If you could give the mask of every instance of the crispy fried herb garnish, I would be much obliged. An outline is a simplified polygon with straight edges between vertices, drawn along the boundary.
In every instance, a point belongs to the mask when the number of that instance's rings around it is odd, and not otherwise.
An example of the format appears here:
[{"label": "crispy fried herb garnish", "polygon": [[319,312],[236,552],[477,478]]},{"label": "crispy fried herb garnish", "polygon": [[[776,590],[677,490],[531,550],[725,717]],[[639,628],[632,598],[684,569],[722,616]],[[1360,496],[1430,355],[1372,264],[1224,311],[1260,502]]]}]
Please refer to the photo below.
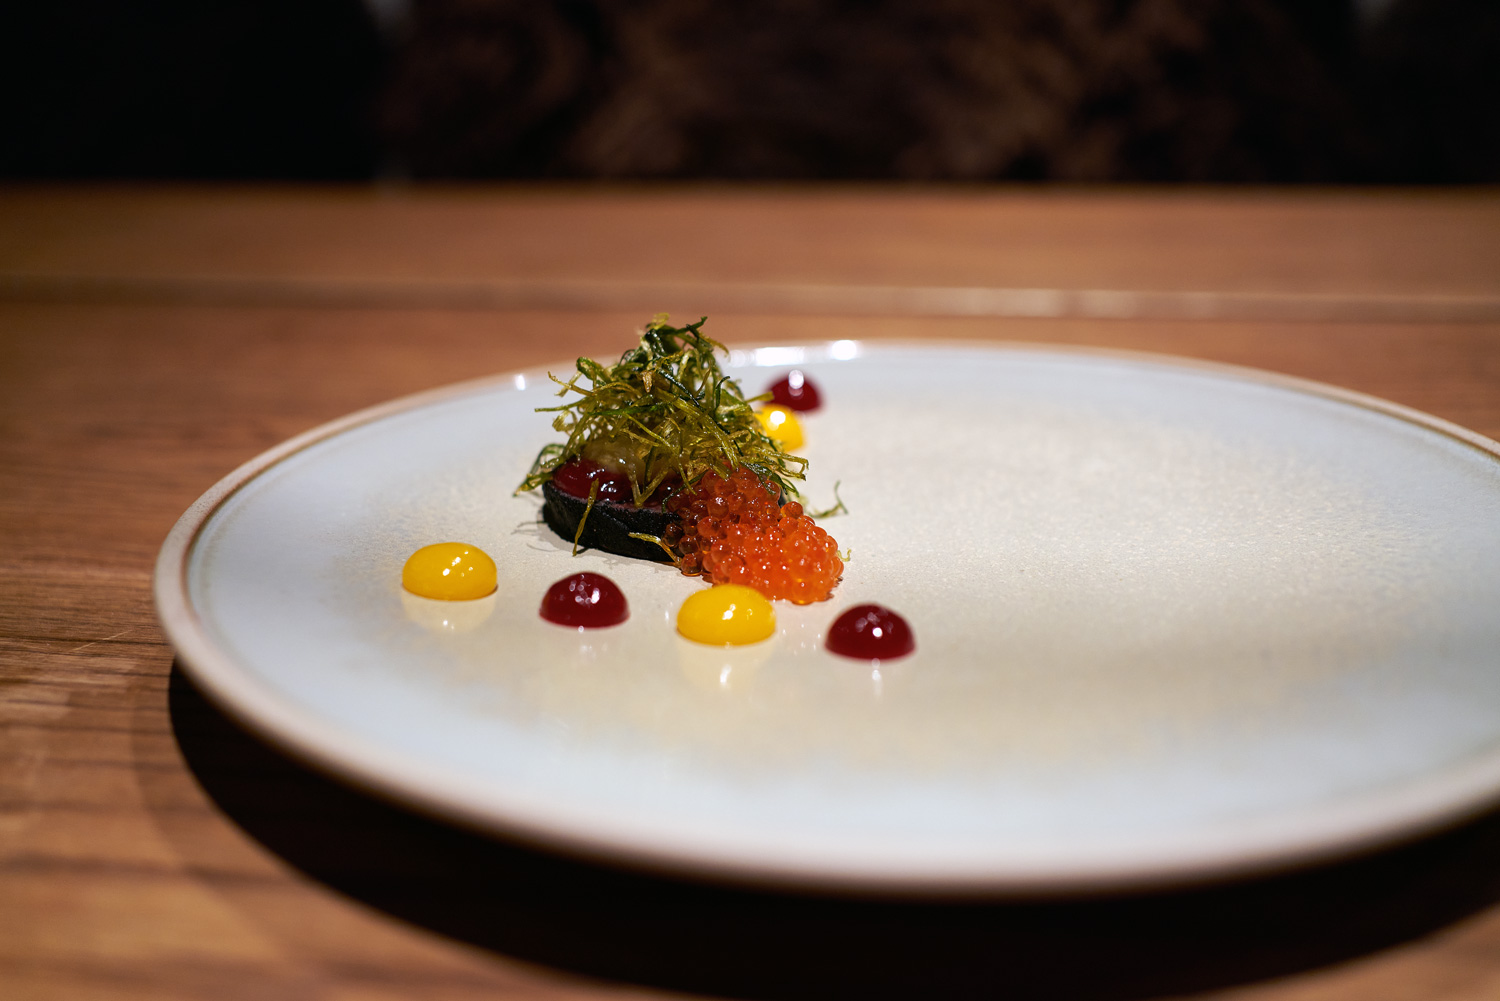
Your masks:
[{"label": "crispy fried herb garnish", "polygon": [[706,318],[680,328],[669,324],[667,314],[658,314],[644,329],[639,345],[624,353],[617,364],[608,367],[588,358],[577,359],[577,373],[566,382],[551,376],[561,387],[558,396],[576,393],[579,399],[538,412],[556,412],[553,429],[567,434],[567,442],[544,446],[517,493],[540,487],[562,464],[582,456],[630,475],[635,506],[641,505],[668,480],[679,477],[684,487],[691,487],[710,469],[727,476],[740,465],[748,466],[762,479],[777,485],[786,499],[798,496],[790,481],[803,479],[806,460],[783,451],[764,431],[736,382],[722,373],[715,353],[725,347],[700,332]]},{"label": "crispy fried herb garnish", "polygon": [[819,511],[807,511],[808,515],[815,519],[822,519],[842,514],[848,514],[849,510],[838,492],[841,481],[836,481],[833,488],[835,504],[829,508]]}]

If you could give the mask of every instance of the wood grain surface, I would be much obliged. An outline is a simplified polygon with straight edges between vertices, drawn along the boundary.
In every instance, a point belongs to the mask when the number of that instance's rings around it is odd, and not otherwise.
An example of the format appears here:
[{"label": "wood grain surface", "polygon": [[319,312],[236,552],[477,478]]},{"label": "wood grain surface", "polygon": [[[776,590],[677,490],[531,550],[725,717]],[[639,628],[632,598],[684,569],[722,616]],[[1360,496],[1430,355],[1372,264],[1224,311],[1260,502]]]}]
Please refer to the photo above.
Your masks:
[{"label": "wood grain surface", "polygon": [[[0,840],[0,997],[8,999],[419,999],[716,996],[748,998],[979,997],[1116,1000],[1189,996],[1242,1001],[1479,1001],[1500,998],[1500,813],[1381,854],[1250,882],[1103,899],[949,902],[845,899],[696,884],[615,869],[461,831],[341,787],[255,740],[202,698],[176,667],[151,609],[150,572],[157,547],[179,513],[221,475],[284,438],[365,405],[477,375],[619,351],[663,290],[688,301],[658,304],[685,313],[712,308],[715,335],[736,342],[855,338],[1011,340],[1157,351],[1265,368],[1377,394],[1500,438],[1500,310],[1500,198],[1493,192],[1086,192],[662,189],[523,189],[440,191],[18,188],[0,193]],[[1034,315],[1002,307],[964,313],[951,297],[916,309],[889,289],[1093,290],[1160,295],[1107,318],[1072,304]],[[857,289],[800,313],[794,289]],[[1233,296],[1302,304],[1276,315]],[[1161,303],[1207,302],[1196,315]]]}]

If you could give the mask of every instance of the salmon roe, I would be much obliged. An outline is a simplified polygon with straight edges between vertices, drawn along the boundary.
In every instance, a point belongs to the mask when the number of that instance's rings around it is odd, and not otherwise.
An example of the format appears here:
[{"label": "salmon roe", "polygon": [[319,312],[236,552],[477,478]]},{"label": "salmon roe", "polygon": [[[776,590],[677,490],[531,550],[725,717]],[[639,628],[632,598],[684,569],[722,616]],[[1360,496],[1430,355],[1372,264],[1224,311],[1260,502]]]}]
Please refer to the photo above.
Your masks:
[{"label": "salmon roe", "polygon": [[713,471],[706,474],[692,490],[675,494],[666,502],[665,509],[679,518],[664,531],[663,539],[678,555],[683,573],[703,576],[715,584],[739,584],[753,587],[767,597],[802,604],[828,599],[841,577],[844,565],[839,557],[835,540],[813,522],[798,502],[779,503],[779,489],[763,481],[749,468],[741,466],[726,478]]}]

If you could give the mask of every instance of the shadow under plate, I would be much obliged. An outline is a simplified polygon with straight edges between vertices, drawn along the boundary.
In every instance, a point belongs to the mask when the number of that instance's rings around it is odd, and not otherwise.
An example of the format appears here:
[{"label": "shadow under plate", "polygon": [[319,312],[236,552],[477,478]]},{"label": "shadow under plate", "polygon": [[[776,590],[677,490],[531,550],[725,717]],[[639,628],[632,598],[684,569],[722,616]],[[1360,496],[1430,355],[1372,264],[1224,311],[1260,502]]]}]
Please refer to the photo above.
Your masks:
[{"label": "shadow under plate", "polygon": [[497,953],[590,976],[668,989],[750,999],[1005,997],[1022,1001],[1125,1001],[1229,986],[1325,966],[1419,937],[1500,900],[1500,810],[1413,844],[1331,865],[1237,883],[1095,898],[944,901],[854,898],[713,885],[620,869],[478,834],[402,809],[315,772],[251,735],[211,704],[174,663],[169,688],[171,726],[190,769],[214,802],[250,836],[316,881],[393,917]]}]

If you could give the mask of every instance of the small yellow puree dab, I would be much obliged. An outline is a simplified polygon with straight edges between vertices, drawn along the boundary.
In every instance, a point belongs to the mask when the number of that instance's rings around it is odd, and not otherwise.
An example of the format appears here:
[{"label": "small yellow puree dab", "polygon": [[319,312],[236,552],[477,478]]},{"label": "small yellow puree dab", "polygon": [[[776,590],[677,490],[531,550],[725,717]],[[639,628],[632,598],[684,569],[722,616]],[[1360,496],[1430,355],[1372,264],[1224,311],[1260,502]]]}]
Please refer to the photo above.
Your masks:
[{"label": "small yellow puree dab", "polygon": [[458,542],[445,542],[426,546],[416,551],[405,563],[402,573],[402,584],[407,591],[422,597],[444,600],[470,600],[484,597],[495,591],[497,586],[497,572],[495,562],[478,547]]},{"label": "small yellow puree dab", "polygon": [[769,405],[756,412],[756,416],[765,434],[780,445],[782,449],[789,452],[801,447],[804,443],[804,437],[799,421],[790,409],[779,405]]},{"label": "small yellow puree dab", "polygon": [[751,587],[734,584],[721,584],[692,594],[682,605],[677,616],[677,630],[687,639],[710,645],[744,645],[758,642],[772,636],[776,627],[775,614],[771,604],[760,592]]}]

